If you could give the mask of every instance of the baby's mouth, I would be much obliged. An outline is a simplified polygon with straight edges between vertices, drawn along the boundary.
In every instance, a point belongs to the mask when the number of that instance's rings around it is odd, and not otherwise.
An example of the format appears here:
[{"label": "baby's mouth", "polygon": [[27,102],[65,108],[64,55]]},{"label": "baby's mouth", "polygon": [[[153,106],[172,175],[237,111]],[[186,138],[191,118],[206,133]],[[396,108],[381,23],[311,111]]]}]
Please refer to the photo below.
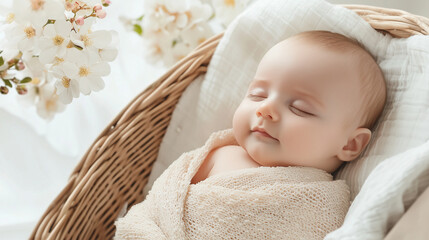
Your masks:
[{"label": "baby's mouth", "polygon": [[264,138],[269,138],[274,140],[279,141],[279,140],[271,136],[265,129],[257,127],[256,127],[251,130],[251,131],[259,136],[266,137]]}]

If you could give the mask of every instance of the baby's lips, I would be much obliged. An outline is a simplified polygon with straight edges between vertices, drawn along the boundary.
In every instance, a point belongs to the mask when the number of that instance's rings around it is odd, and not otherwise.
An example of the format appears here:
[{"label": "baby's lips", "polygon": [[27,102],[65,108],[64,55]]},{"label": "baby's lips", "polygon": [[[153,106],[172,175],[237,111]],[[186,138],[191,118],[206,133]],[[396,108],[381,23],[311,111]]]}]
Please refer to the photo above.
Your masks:
[{"label": "baby's lips", "polygon": [[252,132],[256,132],[261,135],[265,137],[271,138],[277,141],[279,140],[275,138],[269,134],[266,130],[262,128],[257,127],[253,129],[252,128]]}]

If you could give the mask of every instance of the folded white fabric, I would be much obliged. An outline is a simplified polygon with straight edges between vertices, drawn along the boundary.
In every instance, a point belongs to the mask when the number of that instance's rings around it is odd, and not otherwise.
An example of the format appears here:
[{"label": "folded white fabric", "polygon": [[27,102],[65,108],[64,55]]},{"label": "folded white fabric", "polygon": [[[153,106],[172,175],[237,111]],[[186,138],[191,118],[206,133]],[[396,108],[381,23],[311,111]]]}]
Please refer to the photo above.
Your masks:
[{"label": "folded white fabric", "polygon": [[414,36],[407,39],[397,39],[379,33],[355,13],[340,6],[333,5],[321,0],[272,0],[258,2],[237,18],[226,31],[212,59],[204,81],[200,78],[187,89],[178,104],[160,149],[160,153],[147,187],[146,192],[164,169],[182,153],[201,146],[212,132],[231,127],[233,113],[244,95],[259,62],[265,52],[278,42],[299,32],[311,30],[326,30],[339,33],[359,41],[375,56],[386,77],[388,93],[386,107],[376,127],[371,141],[367,149],[360,158],[344,166],[336,175],[336,179],[344,179],[350,186],[353,203],[342,227],[328,235],[327,239],[381,239],[429,183],[429,83],[429,36]]}]

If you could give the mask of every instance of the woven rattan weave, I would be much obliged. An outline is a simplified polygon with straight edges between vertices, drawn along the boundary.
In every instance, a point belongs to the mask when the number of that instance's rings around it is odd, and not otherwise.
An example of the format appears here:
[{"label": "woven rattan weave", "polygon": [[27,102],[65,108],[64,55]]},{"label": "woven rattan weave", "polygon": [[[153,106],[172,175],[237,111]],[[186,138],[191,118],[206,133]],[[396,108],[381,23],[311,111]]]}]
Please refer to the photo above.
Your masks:
[{"label": "woven rattan weave", "polygon": [[[198,76],[205,73],[211,57],[223,35],[219,34],[203,43],[191,53],[176,64],[165,74],[136,97],[117,115],[92,144],[72,173],[66,186],[51,204],[40,219],[32,233],[30,239],[111,239],[115,231],[114,222],[124,207],[128,208],[144,199],[143,189],[148,180],[153,164],[156,159],[162,139],[169,124],[173,110],[181,95],[188,85]],[[341,5],[354,11],[369,23],[374,28],[382,32],[388,33],[395,37],[407,37],[417,34],[429,35],[429,19],[398,10],[359,5]]]}]

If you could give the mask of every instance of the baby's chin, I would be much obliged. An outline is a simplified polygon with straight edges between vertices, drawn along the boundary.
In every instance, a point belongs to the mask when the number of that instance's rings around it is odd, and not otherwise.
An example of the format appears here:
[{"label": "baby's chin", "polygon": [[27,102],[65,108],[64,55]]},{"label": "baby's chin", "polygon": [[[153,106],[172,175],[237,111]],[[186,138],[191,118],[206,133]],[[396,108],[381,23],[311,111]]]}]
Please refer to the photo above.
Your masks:
[{"label": "baby's chin", "polygon": [[256,164],[260,166],[271,167],[277,166],[276,162],[278,162],[272,159],[272,156],[269,156],[269,154],[264,152],[263,150],[256,148],[251,148],[247,149],[244,147],[243,147],[249,156]]}]

